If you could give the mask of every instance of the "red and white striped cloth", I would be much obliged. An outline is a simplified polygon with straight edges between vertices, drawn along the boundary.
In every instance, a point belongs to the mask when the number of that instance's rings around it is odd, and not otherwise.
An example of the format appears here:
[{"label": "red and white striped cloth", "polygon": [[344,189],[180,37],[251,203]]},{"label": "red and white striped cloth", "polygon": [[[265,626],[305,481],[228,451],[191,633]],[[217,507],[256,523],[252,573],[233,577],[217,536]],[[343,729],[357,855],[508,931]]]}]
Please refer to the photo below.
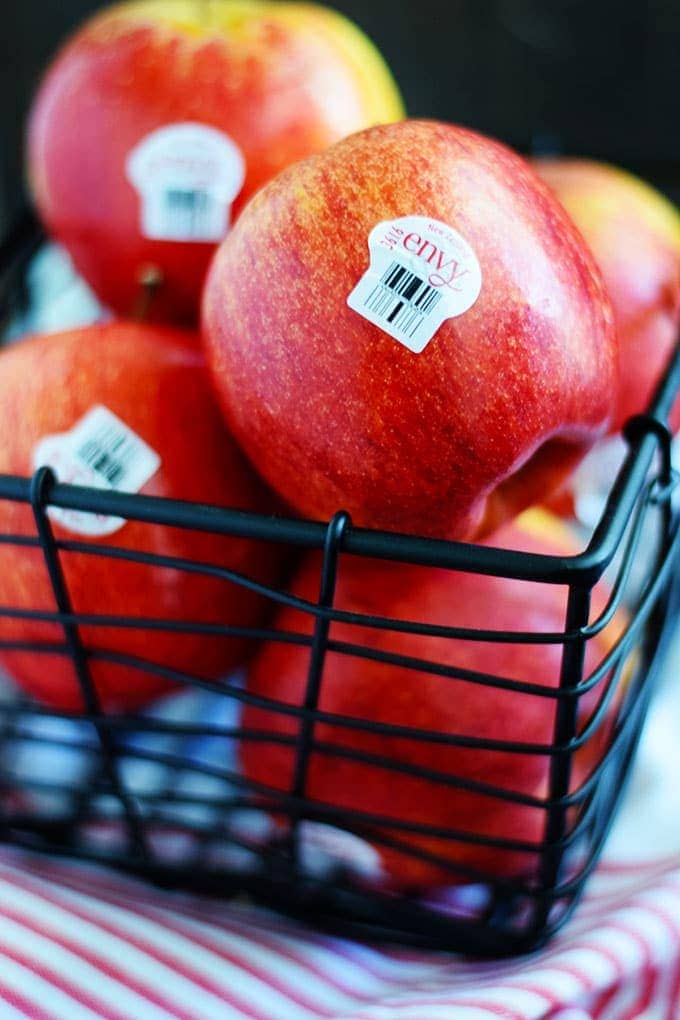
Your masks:
[{"label": "red and white striped cloth", "polygon": [[96,868],[3,850],[0,863],[0,1018],[47,1020],[171,1020],[317,1020],[520,1020],[551,1017],[561,1020],[677,1020],[680,1016],[680,855],[636,865],[602,865],[585,900],[574,919],[546,950],[529,958],[490,963],[468,962],[447,954],[373,947],[310,931],[266,911],[163,892]]}]

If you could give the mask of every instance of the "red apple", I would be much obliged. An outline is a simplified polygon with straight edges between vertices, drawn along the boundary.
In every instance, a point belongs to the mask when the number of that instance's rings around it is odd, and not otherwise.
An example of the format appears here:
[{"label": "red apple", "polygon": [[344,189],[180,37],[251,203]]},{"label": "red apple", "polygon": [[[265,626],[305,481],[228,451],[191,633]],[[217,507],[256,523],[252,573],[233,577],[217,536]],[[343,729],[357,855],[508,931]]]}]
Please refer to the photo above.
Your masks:
[{"label": "red apple", "polygon": [[[331,651],[327,652],[318,705],[322,712],[458,736],[547,744],[553,741],[556,699],[503,690]],[[334,605],[344,611],[447,626],[535,632],[559,632],[565,628],[566,591],[561,587],[342,556]],[[311,752],[306,793],[311,800],[334,807],[372,813],[395,820],[454,829],[474,835],[541,843],[546,819],[545,809],[516,804],[324,751]],[[549,756],[462,748],[317,723],[314,740],[428,769],[531,796],[546,797],[548,789]],[[561,645],[483,643],[376,630],[345,623],[333,623],[329,639],[554,688],[559,684]],[[384,876],[393,887],[417,889],[461,880],[456,863],[496,876],[535,872],[538,855],[528,851],[508,851],[373,825],[373,832],[403,841],[405,851],[388,847],[376,839]],[[249,693],[299,707],[304,699],[310,650],[298,645],[270,643],[263,646],[250,667],[247,685]],[[294,755],[290,746],[255,739],[240,746],[245,776],[272,789],[291,791]],[[553,518],[545,528],[523,519],[495,535],[492,543],[540,554],[571,555],[577,550]],[[247,707],[243,727],[275,734],[296,735],[300,720],[259,707]],[[572,789],[588,775],[602,750],[609,727],[606,723],[577,752]],[[301,569],[291,590],[295,596],[317,603],[320,559],[312,555]],[[292,608],[283,608],[275,625],[280,631],[310,634],[312,618]],[[588,644],[585,669],[591,670],[611,645],[621,623],[617,622]],[[580,701],[580,718],[583,725],[603,694],[598,685]],[[408,855],[409,847],[442,857],[452,868]],[[604,608],[605,591],[594,602],[596,610]],[[330,817],[331,826],[344,826]]]},{"label": "red apple", "polygon": [[[0,353],[0,473],[27,476],[41,463],[51,464],[63,481],[267,512],[272,503],[225,429],[211,393],[209,378],[194,336],[172,329],[117,322],[29,340]],[[226,580],[69,551],[60,555],[66,582],[75,612],[160,618],[247,626],[259,623],[267,607],[254,594]],[[108,545],[216,564],[267,582],[276,576],[276,554],[252,541],[111,518],[97,518],[54,510],[53,525],[57,539]],[[213,679],[242,661],[250,647],[241,639],[84,625],[81,630],[84,643]],[[0,650],[0,663],[31,694],[58,708],[80,711],[83,703],[70,661],[62,655]],[[0,548],[0,605],[14,609],[56,610],[41,550],[2,544]],[[93,659],[89,665],[102,703],[107,709],[135,709],[169,686],[162,679],[134,668]],[[63,630],[56,624],[0,617],[0,641],[64,642]],[[0,535],[36,535],[29,506],[0,500]]]},{"label": "red apple", "polygon": [[[615,412],[610,427],[611,432],[619,430],[630,415],[643,413],[680,333],[680,214],[673,205],[649,185],[618,168],[587,160],[562,158],[536,161],[535,168],[560,200],[588,243],[599,265],[612,302],[618,337],[619,380]],[[674,429],[680,428],[680,404],[676,404],[673,420]]]},{"label": "red apple", "polygon": [[29,125],[28,171],[35,202],[50,232],[67,247],[77,267],[104,302],[125,315],[130,314],[140,293],[140,278],[153,266],[164,281],[153,303],[154,318],[195,322],[205,273],[216,244],[253,193],[285,166],[373,123],[397,119],[404,113],[398,91],[379,53],[357,27],[337,13],[315,4],[209,0],[138,0],[101,11],[72,37],[52,65],[38,94]]},{"label": "red apple", "polygon": [[550,491],[604,430],[610,409],[616,359],[611,313],[594,260],[561,207],[524,161],[501,145],[466,129],[433,122],[407,121],[362,132],[283,172],[253,200],[219,250],[209,276],[204,301],[205,342],[227,421],[262,475],[301,514],[325,520],[342,507],[362,526],[459,538],[488,530]]}]

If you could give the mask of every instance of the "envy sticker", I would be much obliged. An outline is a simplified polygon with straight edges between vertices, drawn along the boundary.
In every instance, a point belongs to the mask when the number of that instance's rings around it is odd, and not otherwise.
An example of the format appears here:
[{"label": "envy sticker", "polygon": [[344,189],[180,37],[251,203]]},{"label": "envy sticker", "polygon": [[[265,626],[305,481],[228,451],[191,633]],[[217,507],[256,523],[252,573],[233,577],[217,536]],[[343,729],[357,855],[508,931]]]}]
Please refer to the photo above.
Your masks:
[{"label": "envy sticker", "polygon": [[[38,443],[33,452],[33,470],[45,465],[52,468],[60,482],[74,485],[125,492],[138,492],[160,468],[161,461],[157,453],[106,407],[97,404],[70,431],[45,437]],[[49,516],[70,531],[89,536],[103,536],[113,534],[127,523],[123,518],[50,507]]]},{"label": "envy sticker", "polygon": [[126,167],[127,177],[139,193],[141,208],[140,230],[149,239],[183,242],[217,242],[223,239],[230,226],[231,206],[243,187],[246,169],[243,155],[235,143],[223,132],[204,124],[188,122],[165,126],[145,137],[128,156]]},{"label": "envy sticker", "polygon": [[445,320],[461,315],[473,306],[481,292],[482,272],[474,250],[456,230],[437,220],[421,216],[408,216],[380,223],[371,231],[368,239],[370,265],[347,299],[348,306],[415,353],[421,353]]}]

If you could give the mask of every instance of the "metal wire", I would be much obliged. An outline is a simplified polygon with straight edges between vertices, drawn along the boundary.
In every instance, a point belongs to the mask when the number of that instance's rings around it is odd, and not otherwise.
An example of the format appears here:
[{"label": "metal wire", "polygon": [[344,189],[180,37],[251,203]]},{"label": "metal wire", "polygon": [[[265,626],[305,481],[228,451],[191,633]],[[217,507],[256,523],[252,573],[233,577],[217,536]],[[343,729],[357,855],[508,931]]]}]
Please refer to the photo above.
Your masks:
[{"label": "metal wire", "polygon": [[[56,711],[22,696],[0,702],[0,838],[38,850],[102,861],[160,883],[221,895],[243,893],[343,933],[491,955],[531,950],[543,944],[571,914],[598,859],[627,779],[677,604],[677,567],[680,544],[667,416],[680,387],[680,347],[645,414],[630,420],[624,432],[630,448],[586,551],[574,557],[548,556],[358,529],[340,512],[328,524],[274,518],[217,507],[62,485],[44,468],[31,479],[0,476],[0,498],[32,507],[35,534],[0,534],[0,546],[25,556],[41,550],[55,602],[55,610],[0,605],[0,622],[16,620],[46,627],[49,640],[2,637],[0,650],[60,657],[73,665],[85,712]],[[346,554],[555,585],[569,589],[562,632],[526,632],[452,626],[352,612],[334,606],[336,580]],[[541,697],[553,714],[552,739],[545,743],[442,732],[322,709],[327,655],[391,665],[425,677],[512,693],[519,699]],[[62,563],[76,555],[222,579],[300,614],[300,631],[234,626],[228,622],[73,611]],[[50,505],[172,527],[246,537],[275,545],[321,551],[318,600],[311,602],[213,563],[156,554],[153,550],[55,539],[47,512]],[[308,651],[307,681],[298,705],[254,693],[237,680],[219,681],[116,648],[116,634],[127,632],[274,641]],[[388,802],[380,812],[323,802],[311,796],[313,771],[319,761],[382,771],[395,789],[410,779],[478,798],[481,806],[513,806],[541,820],[540,837],[515,830],[483,832],[408,816]],[[459,903],[454,892],[440,896],[381,886],[358,876],[340,859],[318,870],[308,857],[309,825],[331,825],[405,861],[418,862],[478,890],[477,908]],[[494,644],[562,647],[561,672],[557,686],[478,671],[361,643],[368,631]],[[109,713],[100,704],[92,670],[105,662],[169,683],[192,699],[208,698],[216,714]],[[456,750],[544,760],[549,782],[541,792],[513,789],[456,767]],[[233,757],[234,746],[283,748],[291,761],[290,784],[263,783],[244,776]],[[11,306],[25,266],[39,239],[26,226],[0,250],[0,314]],[[626,624],[613,646],[587,674],[586,650],[625,607]],[[285,731],[219,717],[222,707],[247,704],[288,723]],[[450,770],[403,758],[395,749],[403,739],[420,748],[449,749]],[[71,777],[35,772],[34,761],[40,753],[70,757],[78,765]],[[593,588],[609,567],[615,572],[606,606],[590,620]],[[657,535],[657,552],[634,583],[649,528]],[[593,746],[598,751],[586,777],[575,773],[575,756]],[[498,867],[480,866],[470,848],[495,852]],[[519,853],[528,861],[521,874],[509,862]],[[336,625],[356,634],[356,640],[337,639]],[[356,746],[357,735],[372,739]]]}]

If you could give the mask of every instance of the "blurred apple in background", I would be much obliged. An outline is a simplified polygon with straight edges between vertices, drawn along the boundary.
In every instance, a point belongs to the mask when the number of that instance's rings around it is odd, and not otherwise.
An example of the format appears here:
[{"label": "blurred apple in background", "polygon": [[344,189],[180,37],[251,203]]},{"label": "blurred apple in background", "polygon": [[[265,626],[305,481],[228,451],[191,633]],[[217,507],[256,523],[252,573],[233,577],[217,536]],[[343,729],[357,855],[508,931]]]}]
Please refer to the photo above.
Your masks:
[{"label": "blurred apple in background", "polygon": [[[553,742],[556,699],[510,691],[330,651],[326,655],[319,702],[321,712],[464,737],[546,744]],[[341,556],[334,606],[341,610],[445,626],[531,632],[561,632],[565,625],[566,589],[558,586]],[[541,843],[547,812],[537,807],[518,804],[323,751],[312,751],[305,795],[330,807],[374,813],[394,820],[455,829],[468,834]],[[537,797],[547,796],[550,759],[546,755],[459,748],[318,722],[313,735],[317,741],[470,780]],[[332,623],[329,639],[553,688],[558,686],[562,651],[561,645],[477,642],[370,629],[346,623]],[[393,887],[417,889],[461,880],[461,872],[408,855],[408,847],[438,855],[448,862],[481,869],[493,876],[535,872],[538,856],[526,851],[510,851],[385,828],[377,830],[406,844],[405,852],[376,843],[384,875]],[[303,702],[309,665],[309,648],[288,644],[264,644],[249,669],[248,692],[299,707]],[[501,531],[487,543],[547,555],[570,556],[579,550],[559,519],[532,511]],[[294,749],[269,741],[242,742],[241,758],[247,778],[281,792],[292,789]],[[249,729],[296,736],[301,720],[251,705],[244,710],[243,726]],[[611,709],[605,722],[576,755],[572,784],[574,790],[590,773],[604,747],[611,720]],[[314,554],[304,563],[291,590],[297,597],[317,603],[321,560]],[[587,646],[585,671],[593,670],[621,631],[618,618]],[[311,634],[313,618],[286,606],[275,623],[280,631]],[[601,684],[580,699],[580,721],[583,726],[603,694]],[[603,610],[608,592],[596,588],[593,613]],[[345,823],[327,818],[334,828]]]},{"label": "blurred apple in background", "polygon": [[283,172],[255,197],[221,247],[211,268],[204,298],[204,332],[216,385],[231,427],[263,477],[302,515],[325,519],[344,507],[358,525],[458,538],[486,531],[545,496],[604,431],[610,414],[616,355],[610,309],[594,259],[557,201],[524,160],[503,146],[472,131],[435,122],[407,121],[360,133]]},{"label": "blurred apple in background", "polygon": [[[269,512],[273,503],[226,431],[210,390],[209,377],[194,337],[177,330],[116,322],[24,341],[0,353],[0,473],[27,476],[43,462],[53,467],[59,479],[77,484]],[[239,627],[258,624],[267,610],[263,600],[226,580],[70,551],[61,556],[67,586],[75,612],[223,623]],[[218,564],[266,583],[277,577],[278,558],[275,548],[244,540],[56,509],[50,511],[57,538],[138,550]],[[213,679],[243,660],[250,648],[242,639],[82,626],[84,643]],[[25,690],[57,708],[79,711],[84,706],[70,661],[62,655],[0,650],[0,662]],[[4,544],[0,546],[0,607],[52,611],[56,609],[41,550]],[[103,705],[109,709],[134,709],[169,687],[166,681],[127,666],[95,660],[89,664]],[[56,624],[0,617],[0,641],[64,642],[63,630]],[[0,534],[36,535],[29,506],[0,500]]]},{"label": "blurred apple in background", "polygon": [[[647,184],[619,168],[583,159],[537,159],[534,167],[560,200],[588,243],[599,265],[612,302],[618,336],[620,378],[615,412],[610,425],[610,432],[618,432],[628,417],[643,412],[680,334],[680,213],[664,196]],[[674,429],[680,428],[680,404],[676,404],[672,420]]]},{"label": "blurred apple in background", "polygon": [[363,127],[400,118],[403,112],[400,95],[379,53],[359,29],[339,14],[314,4],[257,2],[252,0],[140,0],[103,10],[71,38],[52,65],[35,100],[28,133],[28,174],[35,202],[48,230],[67,247],[78,269],[104,302],[125,315],[132,312],[139,295],[141,277],[162,279],[152,310],[155,318],[196,321],[202,283],[213,250],[252,193],[284,167]]}]

